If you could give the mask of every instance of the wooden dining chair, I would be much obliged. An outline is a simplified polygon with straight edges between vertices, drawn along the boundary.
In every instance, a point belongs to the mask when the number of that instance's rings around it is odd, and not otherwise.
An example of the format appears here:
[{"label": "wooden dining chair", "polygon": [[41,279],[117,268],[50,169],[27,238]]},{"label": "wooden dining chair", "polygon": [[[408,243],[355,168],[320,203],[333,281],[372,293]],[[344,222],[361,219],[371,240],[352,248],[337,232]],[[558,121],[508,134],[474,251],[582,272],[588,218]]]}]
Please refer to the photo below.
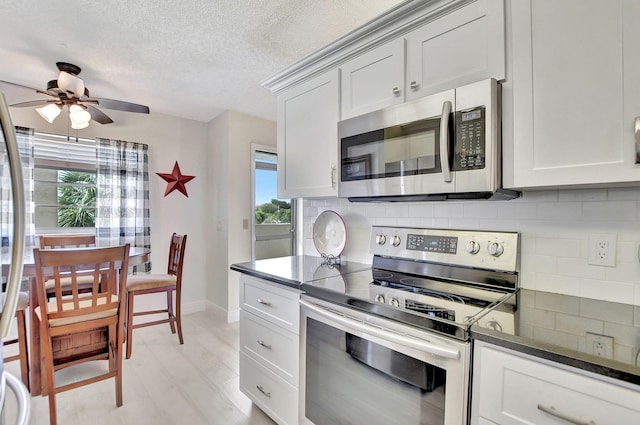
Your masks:
[{"label": "wooden dining chair", "polygon": [[96,236],[93,234],[72,234],[67,235],[63,234],[58,234],[54,235],[39,235],[39,245],[41,249],[43,249],[77,247],[96,247]]},{"label": "wooden dining chair", "polygon": [[[128,268],[129,244],[123,246],[99,248],[65,249],[34,249],[34,257],[36,272],[36,291],[39,304],[35,309],[35,315],[40,323],[41,356],[44,381],[44,392],[49,398],[50,424],[57,424],[56,405],[56,394],[65,391],[110,378],[115,378],[116,388],[116,406],[122,406],[122,354],[126,308],[126,286],[127,272],[119,273]],[[108,360],[108,371],[56,387],[55,372],[68,367],[95,360]],[[55,356],[54,346],[59,347],[61,340],[73,343],[73,336],[79,337],[74,341],[80,344],[89,331],[105,331],[106,337],[102,347],[88,352],[73,352],[73,355],[64,357]],[[88,276],[92,278],[92,291],[85,293],[80,292],[79,281]],[[55,296],[50,300],[47,294],[47,284],[52,281]],[[70,287],[62,284],[70,280]]]},{"label": "wooden dining chair", "polygon": [[[95,234],[54,234],[50,235],[39,235],[39,245],[41,249],[72,248],[96,247],[96,238]],[[81,292],[87,292],[91,290],[92,283],[91,276],[86,276],[82,277],[79,277],[80,281]],[[48,285],[47,293],[50,297],[53,295],[51,282]],[[68,286],[70,282],[63,280],[63,287]]]},{"label": "wooden dining chair", "polygon": [[[17,329],[18,334],[16,338],[3,341],[3,346],[17,344],[18,348],[18,354],[4,357],[4,362],[8,362],[18,360],[20,361],[21,379],[27,389],[30,390],[29,371],[29,359],[26,326],[26,319],[25,310],[29,304],[29,300],[28,293],[24,292],[19,292],[18,301],[16,309]],[[5,292],[2,295],[2,305],[4,305]]]},{"label": "wooden dining chair", "polygon": [[[183,266],[187,235],[180,235],[173,233],[170,244],[167,274],[145,274],[129,276],[127,283],[127,338],[126,359],[130,358],[132,350],[132,341],[133,329],[160,324],[169,323],[172,333],[176,334],[176,325],[180,344],[184,344],[181,322],[181,294]],[[134,296],[166,292],[167,300],[167,309],[151,310],[134,312]],[[134,324],[132,319],[136,316],[148,315],[166,313],[168,318],[159,320]],[[173,302],[173,291],[176,295],[176,306],[174,315]]]}]

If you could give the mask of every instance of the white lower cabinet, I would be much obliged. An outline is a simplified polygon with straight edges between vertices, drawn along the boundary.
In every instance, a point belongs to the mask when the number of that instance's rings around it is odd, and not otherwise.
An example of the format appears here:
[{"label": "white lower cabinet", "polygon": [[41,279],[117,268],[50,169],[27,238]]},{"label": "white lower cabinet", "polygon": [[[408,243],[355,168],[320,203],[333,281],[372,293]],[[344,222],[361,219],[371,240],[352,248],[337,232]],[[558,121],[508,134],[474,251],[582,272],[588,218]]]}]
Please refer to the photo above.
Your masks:
[{"label": "white lower cabinet", "polygon": [[292,425],[298,423],[299,325],[299,302],[300,292],[271,282],[244,275],[241,278],[240,302],[241,306],[240,327],[240,390],[276,422],[281,425]]},{"label": "white lower cabinet", "polygon": [[472,405],[471,423],[484,425],[491,424],[511,425],[516,424],[555,425],[578,424],[640,424],[640,388],[632,389],[633,385],[622,386],[583,371],[505,349],[481,342],[475,342],[472,382]]}]

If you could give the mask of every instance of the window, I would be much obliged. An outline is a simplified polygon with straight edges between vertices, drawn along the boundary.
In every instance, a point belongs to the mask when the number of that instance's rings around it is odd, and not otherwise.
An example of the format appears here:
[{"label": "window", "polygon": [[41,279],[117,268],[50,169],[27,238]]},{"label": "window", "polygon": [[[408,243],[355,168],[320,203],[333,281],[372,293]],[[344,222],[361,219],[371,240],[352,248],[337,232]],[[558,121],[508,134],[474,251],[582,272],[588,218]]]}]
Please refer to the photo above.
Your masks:
[{"label": "window", "polygon": [[253,196],[254,206],[253,229],[253,259],[257,260],[262,259],[293,255],[294,250],[295,230],[292,220],[292,213],[295,209],[295,200],[277,199],[277,155],[273,149],[265,146],[253,145],[252,149],[253,159]]},{"label": "window", "polygon": [[68,142],[66,136],[59,136],[36,133],[34,141],[34,185],[35,225],[37,233],[63,231],[64,227],[76,230],[95,227],[96,199],[96,149],[95,142],[82,140]]}]

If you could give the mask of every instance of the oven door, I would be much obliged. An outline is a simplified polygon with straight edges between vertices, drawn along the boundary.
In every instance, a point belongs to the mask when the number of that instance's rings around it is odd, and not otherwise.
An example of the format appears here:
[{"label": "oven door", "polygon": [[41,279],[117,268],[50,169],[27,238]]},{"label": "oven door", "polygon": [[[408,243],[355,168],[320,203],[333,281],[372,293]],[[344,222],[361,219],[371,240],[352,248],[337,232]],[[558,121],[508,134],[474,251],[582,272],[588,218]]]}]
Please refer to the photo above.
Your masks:
[{"label": "oven door", "polygon": [[444,338],[436,335],[348,309],[303,295],[301,302],[300,407],[300,424],[327,425],[337,424],[400,425],[426,424],[433,425],[466,425],[467,418],[469,351],[469,343]]},{"label": "oven door", "polygon": [[339,122],[340,154],[340,166],[339,197],[396,196],[435,193],[447,193],[455,191],[455,177],[451,170],[450,156],[452,147],[452,109],[455,102],[455,90],[441,93]]}]

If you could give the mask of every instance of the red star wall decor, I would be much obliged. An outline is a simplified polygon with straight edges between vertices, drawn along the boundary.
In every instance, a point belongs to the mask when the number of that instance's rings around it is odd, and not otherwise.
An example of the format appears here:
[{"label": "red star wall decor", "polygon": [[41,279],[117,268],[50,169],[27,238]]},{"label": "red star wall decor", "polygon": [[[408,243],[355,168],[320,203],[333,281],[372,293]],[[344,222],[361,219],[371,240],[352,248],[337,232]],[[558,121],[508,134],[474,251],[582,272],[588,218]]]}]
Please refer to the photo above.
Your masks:
[{"label": "red star wall decor", "polygon": [[166,190],[164,195],[165,197],[176,189],[188,197],[188,194],[186,189],[185,184],[195,178],[195,176],[184,175],[182,174],[177,161],[176,161],[171,174],[161,173],[155,173],[168,183]]}]

